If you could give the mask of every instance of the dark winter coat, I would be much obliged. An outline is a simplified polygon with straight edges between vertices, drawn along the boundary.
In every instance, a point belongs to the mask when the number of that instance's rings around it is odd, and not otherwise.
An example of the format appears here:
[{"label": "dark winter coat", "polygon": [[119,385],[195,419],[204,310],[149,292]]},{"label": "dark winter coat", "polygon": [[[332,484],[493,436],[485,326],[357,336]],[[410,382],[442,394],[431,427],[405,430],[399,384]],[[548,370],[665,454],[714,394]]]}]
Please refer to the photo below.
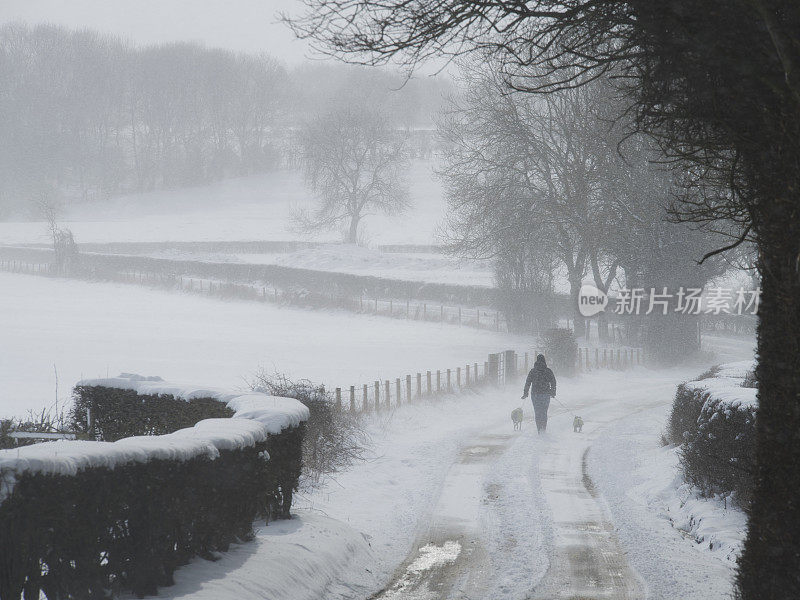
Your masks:
[{"label": "dark winter coat", "polygon": [[552,370],[543,363],[538,361],[530,371],[525,382],[524,392],[524,396],[527,397],[529,390],[534,394],[547,394],[554,398],[556,394],[556,380]]}]

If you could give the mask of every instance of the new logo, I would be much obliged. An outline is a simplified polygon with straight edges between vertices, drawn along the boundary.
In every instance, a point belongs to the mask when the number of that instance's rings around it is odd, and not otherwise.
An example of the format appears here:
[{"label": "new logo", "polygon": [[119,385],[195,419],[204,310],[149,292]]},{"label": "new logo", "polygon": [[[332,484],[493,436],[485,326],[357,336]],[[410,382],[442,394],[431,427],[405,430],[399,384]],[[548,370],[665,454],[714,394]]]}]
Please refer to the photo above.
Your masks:
[{"label": "new logo", "polygon": [[578,298],[579,312],[585,317],[591,317],[605,310],[608,303],[608,297],[606,293],[594,286],[589,284],[585,284],[580,287]]}]

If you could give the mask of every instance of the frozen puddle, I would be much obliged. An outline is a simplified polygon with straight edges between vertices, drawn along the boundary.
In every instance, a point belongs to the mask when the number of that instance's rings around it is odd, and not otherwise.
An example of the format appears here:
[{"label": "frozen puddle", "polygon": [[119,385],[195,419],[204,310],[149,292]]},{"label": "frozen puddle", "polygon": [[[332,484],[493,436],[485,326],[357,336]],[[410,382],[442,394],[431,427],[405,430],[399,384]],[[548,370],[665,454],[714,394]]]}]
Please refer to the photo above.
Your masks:
[{"label": "frozen puddle", "polygon": [[483,499],[485,494],[483,484],[487,472],[494,460],[502,454],[513,435],[481,435],[474,444],[463,448],[458,461],[452,465],[442,485],[439,497],[427,527],[417,540],[418,550],[409,554],[403,567],[398,570],[392,582],[371,600],[444,600],[453,598],[485,598],[483,591],[491,574],[491,563],[480,538],[480,516]]},{"label": "frozen puddle", "polygon": [[436,589],[431,589],[431,584],[436,578],[435,573],[440,569],[455,562],[461,553],[461,544],[456,541],[447,541],[442,545],[428,544],[418,549],[418,556],[407,567],[404,574],[389,588],[374,598],[376,599],[389,600],[399,598],[411,600],[425,600],[437,597]]}]

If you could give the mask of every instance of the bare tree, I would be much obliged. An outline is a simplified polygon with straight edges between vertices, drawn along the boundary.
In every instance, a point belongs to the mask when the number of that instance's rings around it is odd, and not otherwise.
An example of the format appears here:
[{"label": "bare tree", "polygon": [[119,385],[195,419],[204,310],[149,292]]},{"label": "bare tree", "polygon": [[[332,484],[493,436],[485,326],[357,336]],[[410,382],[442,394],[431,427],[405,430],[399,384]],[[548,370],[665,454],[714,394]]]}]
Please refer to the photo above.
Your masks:
[{"label": "bare tree", "polygon": [[78,253],[76,244],[71,230],[60,226],[58,222],[59,214],[59,208],[55,201],[43,192],[38,203],[39,216],[44,219],[54,252],[56,274],[64,274],[69,270]]},{"label": "bare tree", "polygon": [[306,181],[318,200],[313,210],[301,209],[294,215],[296,227],[305,231],[336,228],[342,225],[346,227],[345,240],[350,243],[358,243],[359,224],[365,217],[379,213],[396,215],[408,207],[408,192],[403,175],[408,162],[405,146],[405,135],[395,128],[380,110],[360,103],[351,103],[334,109],[310,122],[301,133],[302,167]]},{"label": "bare tree", "polygon": [[444,177],[449,182],[450,230],[462,250],[480,250],[486,257],[523,240],[542,257],[544,266],[556,257],[567,274],[574,313],[576,336],[584,335],[584,321],[578,310],[578,293],[591,256],[597,261],[600,241],[608,213],[606,196],[602,193],[609,151],[605,138],[609,127],[598,119],[595,108],[602,105],[602,85],[566,90],[547,96],[536,97],[511,91],[493,69],[489,60],[489,67],[471,66],[464,97],[443,124],[442,131],[450,149],[445,155]]}]

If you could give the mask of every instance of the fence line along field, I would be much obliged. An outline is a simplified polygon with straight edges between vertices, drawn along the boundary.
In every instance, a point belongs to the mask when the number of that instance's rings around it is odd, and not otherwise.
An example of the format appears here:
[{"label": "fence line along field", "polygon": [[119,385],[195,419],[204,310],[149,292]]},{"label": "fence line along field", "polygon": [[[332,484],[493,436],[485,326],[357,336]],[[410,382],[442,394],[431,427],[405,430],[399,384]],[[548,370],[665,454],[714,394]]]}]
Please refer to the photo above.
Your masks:
[{"label": "fence line along field", "polygon": [[[536,350],[532,352],[507,351],[489,354],[483,363],[476,362],[452,368],[423,371],[391,379],[380,380],[347,387],[336,387],[334,391],[335,402],[338,409],[354,412],[378,412],[391,409],[401,405],[445,395],[478,390],[482,388],[503,385],[525,376],[533,363],[532,358],[541,353],[547,358],[546,350]],[[574,370],[583,373],[601,369],[622,370],[644,365],[644,351],[640,348],[598,348],[578,347],[574,357]]]},{"label": "fence line along field", "polygon": [[488,330],[401,319],[388,319],[337,311],[317,311],[234,300],[223,302],[205,296],[167,293],[161,290],[104,282],[90,282],[0,272],[0,329],[4,345],[16,349],[0,362],[0,397],[3,416],[24,416],[26,412],[53,406],[57,381],[61,407],[67,402],[70,385],[84,377],[101,377],[129,371],[210,385],[243,386],[256,371],[278,372],[327,384],[331,388],[389,378],[395,380],[401,368],[409,373],[422,372],[434,366],[458,365],[484,360],[487,354],[503,347],[525,348],[529,341],[526,337]]}]

